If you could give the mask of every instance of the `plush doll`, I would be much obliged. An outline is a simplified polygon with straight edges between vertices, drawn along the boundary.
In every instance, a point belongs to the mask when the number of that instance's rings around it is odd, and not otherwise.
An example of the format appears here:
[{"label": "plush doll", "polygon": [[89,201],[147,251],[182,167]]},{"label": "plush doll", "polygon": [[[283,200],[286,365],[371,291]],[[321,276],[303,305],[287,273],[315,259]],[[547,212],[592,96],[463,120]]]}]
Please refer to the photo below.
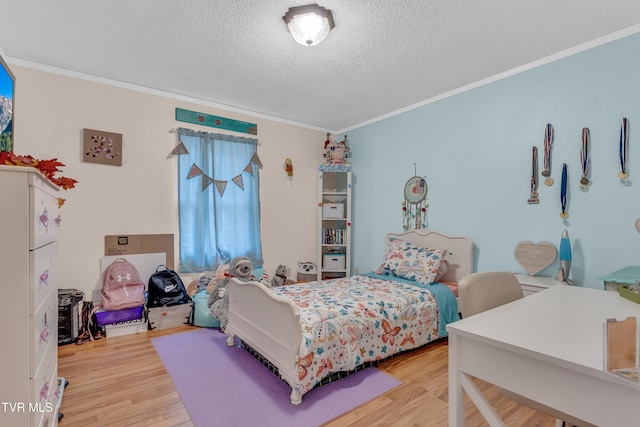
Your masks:
[{"label": "plush doll", "polygon": [[298,262],[297,279],[298,282],[303,282],[316,281],[318,272],[315,264],[311,262]]},{"label": "plush doll", "polygon": [[220,323],[220,327],[223,332],[226,328],[228,321],[228,313],[229,303],[227,289],[227,285],[230,279],[234,277],[239,280],[247,282],[253,280],[252,272],[253,268],[251,261],[246,257],[236,257],[232,259],[225,277],[218,282],[213,289],[209,298],[208,303],[213,317],[217,319]]},{"label": "plush doll", "polygon": [[285,265],[279,265],[276,270],[275,274],[271,281],[271,287],[277,287],[282,286],[286,284],[287,279],[286,272],[287,274],[287,269]]}]

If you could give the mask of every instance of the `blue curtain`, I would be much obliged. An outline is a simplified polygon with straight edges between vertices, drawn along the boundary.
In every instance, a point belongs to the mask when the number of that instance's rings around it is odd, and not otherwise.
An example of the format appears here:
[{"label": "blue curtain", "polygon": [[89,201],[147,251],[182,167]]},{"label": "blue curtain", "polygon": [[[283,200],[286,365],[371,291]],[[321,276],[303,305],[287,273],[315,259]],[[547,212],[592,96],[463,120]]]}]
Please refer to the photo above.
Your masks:
[{"label": "blue curtain", "polygon": [[[227,263],[236,256],[246,256],[252,261],[254,268],[261,267],[263,263],[260,230],[259,169],[252,161],[257,149],[257,140],[229,135],[203,132],[180,128],[177,135],[189,153],[179,155],[178,179],[179,183],[179,208],[180,272],[198,272],[214,270],[221,264]],[[225,186],[222,196],[218,187]]]}]

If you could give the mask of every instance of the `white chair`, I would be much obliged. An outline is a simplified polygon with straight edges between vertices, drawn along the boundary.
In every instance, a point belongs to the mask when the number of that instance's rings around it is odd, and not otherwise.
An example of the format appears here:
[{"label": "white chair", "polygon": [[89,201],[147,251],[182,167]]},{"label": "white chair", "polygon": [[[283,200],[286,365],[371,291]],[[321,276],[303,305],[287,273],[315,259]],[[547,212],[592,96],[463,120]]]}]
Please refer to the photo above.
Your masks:
[{"label": "white chair", "polygon": [[463,277],[459,282],[458,291],[460,306],[460,310],[463,318],[469,317],[473,315],[502,305],[507,303],[525,297],[520,284],[514,273],[499,271],[492,271],[490,272],[482,272],[472,273]]}]

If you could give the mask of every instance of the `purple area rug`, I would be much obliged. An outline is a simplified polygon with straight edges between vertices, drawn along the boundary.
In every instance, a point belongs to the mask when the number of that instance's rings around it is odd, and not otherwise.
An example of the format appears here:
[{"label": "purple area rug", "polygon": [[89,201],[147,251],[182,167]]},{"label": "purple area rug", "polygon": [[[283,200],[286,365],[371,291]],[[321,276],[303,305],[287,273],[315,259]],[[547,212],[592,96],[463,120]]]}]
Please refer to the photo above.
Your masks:
[{"label": "purple area rug", "polygon": [[374,368],[367,368],[334,382],[328,383],[305,394],[300,405],[291,405],[289,398],[291,388],[244,349],[226,346],[226,336],[217,329],[199,329],[186,332],[154,338],[152,342],[168,372],[195,426],[239,426],[318,426],[348,411],[401,384],[399,380]]}]

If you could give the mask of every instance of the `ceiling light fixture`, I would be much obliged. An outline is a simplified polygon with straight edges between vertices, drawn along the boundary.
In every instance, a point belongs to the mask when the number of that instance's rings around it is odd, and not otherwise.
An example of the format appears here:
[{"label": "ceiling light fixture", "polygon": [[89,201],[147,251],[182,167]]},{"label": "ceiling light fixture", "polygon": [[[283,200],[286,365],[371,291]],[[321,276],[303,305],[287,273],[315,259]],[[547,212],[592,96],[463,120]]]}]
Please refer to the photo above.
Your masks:
[{"label": "ceiling light fixture", "polygon": [[322,7],[317,4],[311,4],[302,6],[292,7],[287,11],[283,17],[293,38],[300,44],[307,46],[314,46],[322,42],[334,27],[334,23],[331,10]]}]

